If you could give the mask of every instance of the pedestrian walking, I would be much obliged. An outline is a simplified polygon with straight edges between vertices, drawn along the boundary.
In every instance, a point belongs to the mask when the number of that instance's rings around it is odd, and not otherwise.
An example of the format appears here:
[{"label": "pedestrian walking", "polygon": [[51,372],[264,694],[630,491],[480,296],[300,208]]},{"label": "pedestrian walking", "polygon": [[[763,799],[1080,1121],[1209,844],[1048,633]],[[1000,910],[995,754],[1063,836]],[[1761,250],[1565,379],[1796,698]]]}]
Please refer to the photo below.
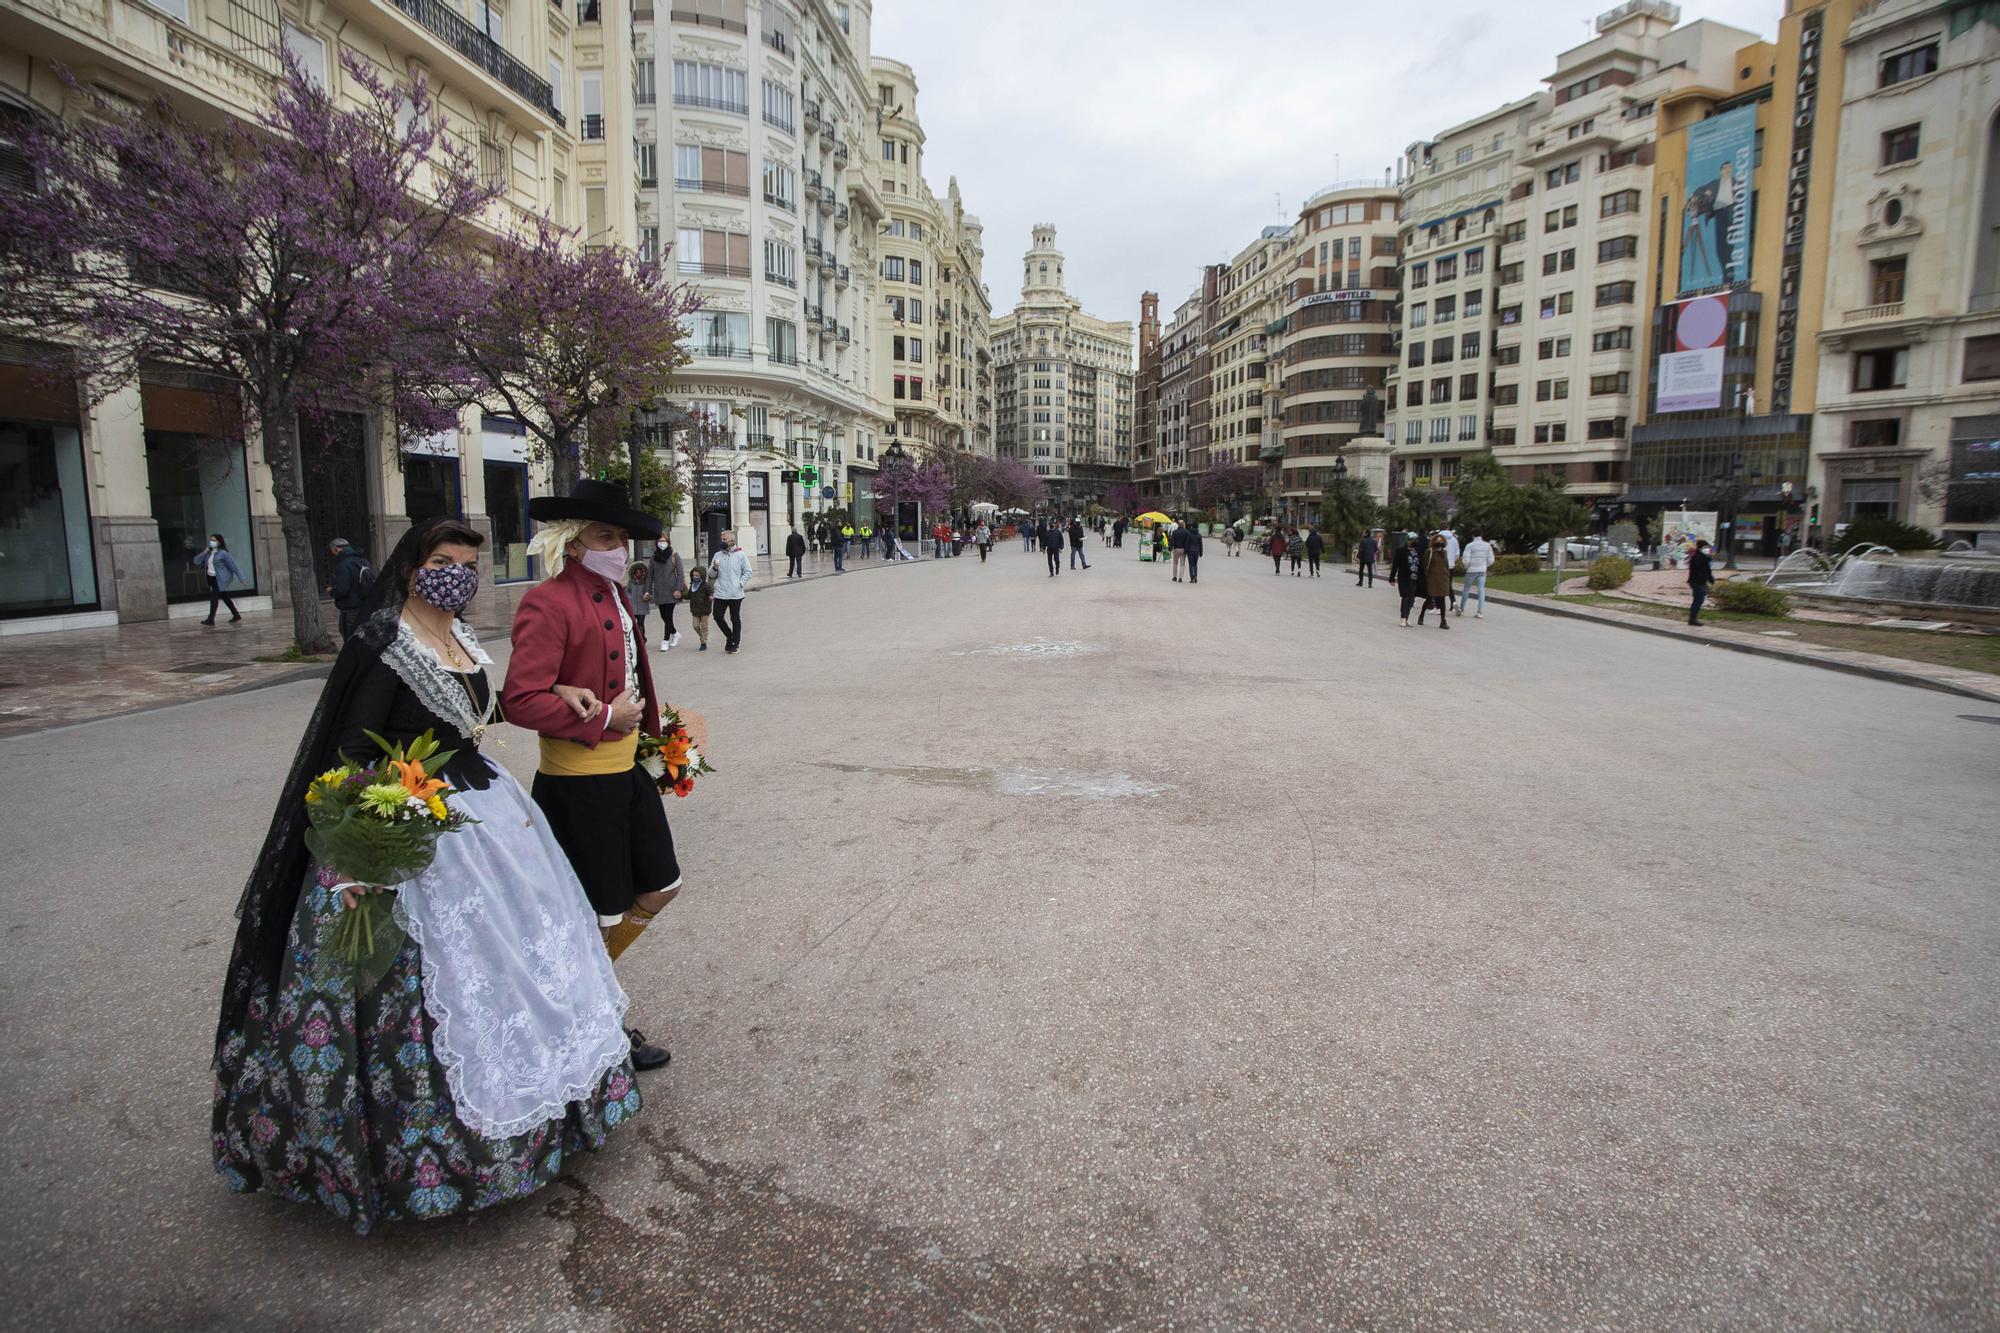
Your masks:
[{"label": "pedestrian walking", "polygon": [[1043,523],[1040,529],[1040,540],[1046,556],[1050,577],[1058,576],[1061,571],[1062,555],[1064,540],[1061,528],[1052,519]]},{"label": "pedestrian walking", "polygon": [[1420,566],[1424,595],[1424,604],[1418,615],[1417,623],[1420,627],[1428,610],[1435,606],[1439,614],[1439,628],[1448,629],[1446,614],[1451,597],[1451,566],[1446,539],[1442,533],[1434,533],[1420,556]]},{"label": "pedestrian walking", "polygon": [[353,546],[344,538],[337,537],[329,544],[337,563],[332,582],[327,590],[339,614],[339,624],[343,640],[352,635],[362,620],[362,609],[374,585],[374,571],[365,554]]},{"label": "pedestrian walking", "polygon": [[717,625],[724,635],[726,653],[734,654],[739,651],[743,636],[742,606],[752,578],[752,564],[749,556],[736,542],[733,530],[721,533],[722,551],[712,558],[708,573],[714,592]]},{"label": "pedestrian walking", "polygon": [[979,551],[981,563],[986,563],[993,539],[993,532],[987,520],[981,520],[974,532],[974,539]]},{"label": "pedestrian walking", "polygon": [[1357,573],[1356,586],[1363,586],[1365,580],[1367,586],[1372,587],[1374,582],[1376,561],[1379,554],[1379,544],[1373,534],[1363,536],[1357,548]]},{"label": "pedestrian walking", "polygon": [[1172,582],[1182,582],[1186,561],[1187,537],[1188,525],[1175,525],[1168,541],[1172,563]]},{"label": "pedestrian walking", "polygon": [[1018,530],[1022,539],[1024,553],[1034,550],[1038,544],[1040,528],[1039,520],[1031,520],[1018,525]]},{"label": "pedestrian walking", "polygon": [[692,627],[699,644],[698,651],[707,651],[714,600],[713,587],[707,581],[703,570],[698,566],[689,572],[686,598]]},{"label": "pedestrian walking", "polygon": [[1075,569],[1081,561],[1081,567],[1087,570],[1090,566],[1085,553],[1085,530],[1080,517],[1072,516],[1068,533],[1070,549],[1070,568]]},{"label": "pedestrian walking", "polygon": [[1127,529],[1127,522],[1122,516],[1113,525],[1113,548],[1122,548],[1122,539]]},{"label": "pedestrian walking", "polygon": [[843,526],[831,533],[834,571],[838,573],[844,572],[844,562],[848,551],[852,533],[851,527]]},{"label": "pedestrian walking", "polygon": [[226,590],[231,583],[247,583],[226,547],[225,539],[217,532],[209,535],[205,549],[196,555],[190,563],[203,571],[209,591],[209,614],[202,624],[213,627],[219,603],[228,607],[232,624],[243,618]]},{"label": "pedestrian walking", "polygon": [[1324,540],[1317,527],[1310,527],[1305,542],[1305,546],[1310,578],[1321,578],[1320,567],[1324,549]]},{"label": "pedestrian walking", "polygon": [[1423,562],[1415,533],[1409,533],[1406,541],[1395,552],[1391,562],[1391,573],[1400,597],[1400,624],[1404,627],[1411,626],[1410,613],[1424,591]]},{"label": "pedestrian walking", "polygon": [[1688,569],[1688,582],[1692,595],[1689,624],[1696,626],[1702,625],[1698,615],[1715,581],[1709,543],[1705,540],[1697,540],[1687,561]]},{"label": "pedestrian walking", "polygon": [[1447,568],[1456,568],[1461,554],[1461,543],[1454,529],[1442,529],[1441,534],[1445,540],[1448,561]]},{"label": "pedestrian walking", "polygon": [[678,644],[680,637],[675,624],[676,608],[684,598],[686,589],[686,574],[681,558],[672,546],[670,534],[663,531],[655,543],[652,555],[652,569],[649,581],[655,603],[659,608],[663,619],[661,651],[669,651]]},{"label": "pedestrian walking", "polygon": [[934,559],[942,558],[945,553],[945,547],[950,538],[950,528],[947,523],[940,521],[934,525],[932,530]]},{"label": "pedestrian walking", "polygon": [[[892,525],[879,531],[885,560],[892,560],[897,558],[900,542],[892,520]],[[912,540],[916,540],[914,530]]]},{"label": "pedestrian walking", "polygon": [[1274,575],[1282,573],[1283,560],[1287,549],[1287,543],[1285,535],[1282,530],[1274,528],[1270,536],[1268,550],[1274,561]]},{"label": "pedestrian walking", "polygon": [[1182,553],[1185,557],[1187,572],[1187,582],[1192,585],[1198,582],[1198,564],[1204,549],[1203,538],[1197,525],[1189,525],[1186,529],[1186,535]]},{"label": "pedestrian walking", "polygon": [[794,523],[791,527],[786,544],[786,553],[788,560],[787,578],[803,577],[803,561],[807,548],[806,540],[800,533]]},{"label": "pedestrian walking", "polygon": [[1458,605],[1461,614],[1465,612],[1476,588],[1479,599],[1479,609],[1473,618],[1482,618],[1486,599],[1487,573],[1497,556],[1495,548],[1476,529],[1474,539],[1461,551],[1466,573]]},{"label": "pedestrian walking", "polygon": [[634,561],[629,568],[627,580],[621,590],[633,622],[635,644],[642,645],[647,642],[646,618],[653,604],[653,593],[651,587],[651,564],[649,560]]}]

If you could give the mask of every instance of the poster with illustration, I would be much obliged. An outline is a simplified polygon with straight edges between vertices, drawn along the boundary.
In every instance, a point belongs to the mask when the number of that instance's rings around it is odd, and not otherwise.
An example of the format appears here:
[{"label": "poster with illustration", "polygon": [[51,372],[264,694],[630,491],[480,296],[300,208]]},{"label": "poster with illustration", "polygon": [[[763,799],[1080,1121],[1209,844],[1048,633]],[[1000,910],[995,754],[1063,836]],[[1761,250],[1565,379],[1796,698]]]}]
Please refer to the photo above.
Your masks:
[{"label": "poster with illustration", "polygon": [[1662,539],[1661,548],[1669,567],[1678,567],[1684,562],[1686,553],[1695,541],[1706,540],[1713,545],[1716,539],[1718,518],[1717,511],[1693,511],[1678,509],[1665,511],[1661,515]]},{"label": "poster with illustration", "polygon": [[1676,302],[1663,309],[1662,341],[1656,376],[1656,410],[1660,413],[1715,409],[1721,405],[1724,387],[1729,316],[1727,295],[1708,295]]},{"label": "poster with illustration", "polygon": [[1687,130],[1686,191],[1682,202],[1679,293],[1684,295],[1745,282],[1749,278],[1752,174],[1756,128],[1756,107],[1746,106],[1700,121]]}]

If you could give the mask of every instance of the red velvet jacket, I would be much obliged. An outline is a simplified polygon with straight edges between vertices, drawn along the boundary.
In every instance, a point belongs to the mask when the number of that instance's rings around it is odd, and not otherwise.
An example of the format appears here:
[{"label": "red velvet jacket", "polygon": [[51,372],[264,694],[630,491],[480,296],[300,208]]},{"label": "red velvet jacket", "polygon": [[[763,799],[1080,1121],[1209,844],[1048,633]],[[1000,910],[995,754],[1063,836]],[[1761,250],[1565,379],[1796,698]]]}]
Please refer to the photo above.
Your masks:
[{"label": "red velvet jacket", "polygon": [[[617,605],[619,589],[573,560],[556,576],[528,591],[520,602],[512,629],[512,653],[501,697],[505,720],[551,738],[575,741],[593,748],[600,740],[625,734],[607,730],[602,715],[585,722],[551,690],[556,683],[590,688],[606,706],[625,688],[624,638]],[[638,650],[637,677],[645,702],[642,727],[649,735],[659,733],[659,720],[648,656],[634,626]]]}]

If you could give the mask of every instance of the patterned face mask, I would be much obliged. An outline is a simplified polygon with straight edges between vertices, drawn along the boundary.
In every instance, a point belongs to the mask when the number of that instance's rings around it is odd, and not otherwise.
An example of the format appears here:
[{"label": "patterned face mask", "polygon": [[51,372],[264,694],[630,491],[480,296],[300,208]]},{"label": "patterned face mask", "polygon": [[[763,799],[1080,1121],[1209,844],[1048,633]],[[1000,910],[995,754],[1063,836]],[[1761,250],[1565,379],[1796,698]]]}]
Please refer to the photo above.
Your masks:
[{"label": "patterned face mask", "polygon": [[416,570],[413,581],[413,590],[421,599],[443,611],[455,613],[464,609],[475,596],[479,585],[479,573],[470,565],[454,564],[444,567],[424,567]]}]

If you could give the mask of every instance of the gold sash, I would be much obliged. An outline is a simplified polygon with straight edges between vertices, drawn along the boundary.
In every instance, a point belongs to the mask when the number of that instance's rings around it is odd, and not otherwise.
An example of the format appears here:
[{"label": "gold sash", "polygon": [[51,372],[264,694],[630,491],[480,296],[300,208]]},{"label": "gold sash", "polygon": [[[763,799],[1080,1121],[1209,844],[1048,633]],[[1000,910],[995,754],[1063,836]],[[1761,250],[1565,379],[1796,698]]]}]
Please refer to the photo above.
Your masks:
[{"label": "gold sash", "polygon": [[593,748],[576,742],[544,736],[540,738],[539,772],[553,776],[589,776],[619,774],[629,771],[635,765],[638,735],[636,730],[616,740],[606,739]]}]

